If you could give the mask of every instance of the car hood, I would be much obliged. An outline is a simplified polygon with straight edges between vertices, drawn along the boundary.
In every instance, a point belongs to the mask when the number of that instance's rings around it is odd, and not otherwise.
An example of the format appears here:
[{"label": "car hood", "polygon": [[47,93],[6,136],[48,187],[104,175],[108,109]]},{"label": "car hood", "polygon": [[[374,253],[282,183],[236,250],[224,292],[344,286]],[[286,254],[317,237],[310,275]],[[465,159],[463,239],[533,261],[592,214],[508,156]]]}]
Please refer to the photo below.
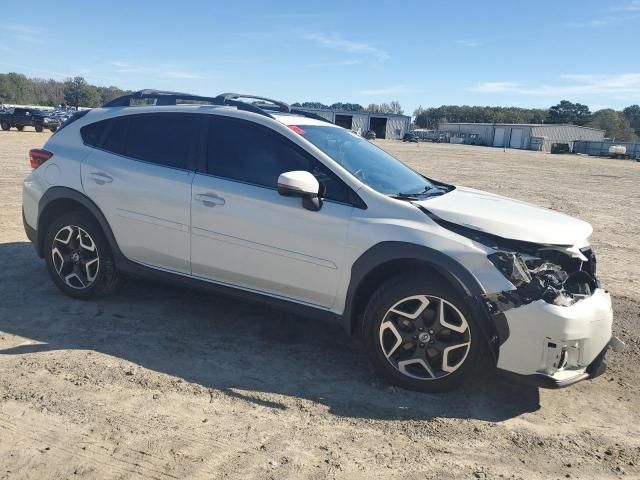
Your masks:
[{"label": "car hood", "polygon": [[574,245],[585,242],[593,230],[590,224],[561,213],[520,201],[465,187],[457,187],[449,193],[417,202],[422,207],[444,220],[483,232],[509,239],[543,244],[564,245]]}]

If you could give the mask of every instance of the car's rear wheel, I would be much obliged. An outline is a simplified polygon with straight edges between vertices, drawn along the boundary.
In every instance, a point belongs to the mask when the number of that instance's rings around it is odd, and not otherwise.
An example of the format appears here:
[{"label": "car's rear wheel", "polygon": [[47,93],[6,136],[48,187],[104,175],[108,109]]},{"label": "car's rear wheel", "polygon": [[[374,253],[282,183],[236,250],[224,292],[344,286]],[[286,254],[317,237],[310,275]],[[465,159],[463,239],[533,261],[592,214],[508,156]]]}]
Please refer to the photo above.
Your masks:
[{"label": "car's rear wheel", "polygon": [[8,131],[10,128],[10,124],[7,122],[1,122],[0,124],[0,128],[5,131]]},{"label": "car's rear wheel", "polygon": [[24,130],[24,126],[16,126],[17,130],[22,131]]},{"label": "car's rear wheel", "polygon": [[375,367],[390,383],[411,390],[434,392],[450,389],[468,377],[482,348],[482,337],[469,310],[451,287],[439,279],[431,278],[418,279],[408,278],[391,279],[381,286],[371,299],[365,311],[363,334],[369,355]]},{"label": "car's rear wheel", "polygon": [[35,128],[36,132],[43,132],[44,129],[42,125],[36,125]]},{"label": "car's rear wheel", "polygon": [[109,293],[116,288],[118,281],[118,275],[110,248],[99,226],[91,216],[83,212],[71,212],[56,219],[48,228],[44,242],[46,263],[50,275],[56,285],[66,294],[74,298],[87,299],[99,294]]}]

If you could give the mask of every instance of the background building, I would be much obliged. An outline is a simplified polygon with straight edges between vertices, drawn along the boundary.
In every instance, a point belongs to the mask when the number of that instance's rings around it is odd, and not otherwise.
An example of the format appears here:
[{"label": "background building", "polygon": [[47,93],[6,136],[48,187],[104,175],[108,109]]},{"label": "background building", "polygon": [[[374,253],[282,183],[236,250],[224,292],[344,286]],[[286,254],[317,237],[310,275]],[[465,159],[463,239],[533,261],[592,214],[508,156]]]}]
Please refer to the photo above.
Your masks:
[{"label": "background building", "polygon": [[357,112],[328,109],[318,109],[295,107],[301,110],[308,111],[319,115],[337,125],[354,131],[360,134],[372,129],[376,134],[376,138],[397,139],[402,139],[403,135],[410,131],[411,117],[405,115],[378,113],[361,111]]},{"label": "background building", "polygon": [[581,140],[600,141],[604,139],[605,131],[597,129],[572,125],[550,124],[504,124],[482,123],[443,123],[438,126],[438,131],[445,133],[452,139],[452,143],[468,143],[500,147],[549,151],[552,143],[568,143],[573,149],[573,142]]}]

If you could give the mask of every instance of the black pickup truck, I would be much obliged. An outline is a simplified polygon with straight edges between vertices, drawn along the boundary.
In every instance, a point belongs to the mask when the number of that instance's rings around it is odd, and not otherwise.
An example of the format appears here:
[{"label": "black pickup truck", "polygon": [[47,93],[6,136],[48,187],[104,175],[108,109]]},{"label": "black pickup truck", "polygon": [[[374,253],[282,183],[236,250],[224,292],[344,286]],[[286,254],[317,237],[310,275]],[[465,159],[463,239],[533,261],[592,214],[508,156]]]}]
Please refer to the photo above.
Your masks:
[{"label": "black pickup truck", "polygon": [[52,131],[59,126],[59,122],[55,125],[45,120],[46,116],[47,115],[40,110],[31,108],[13,108],[13,112],[8,112],[0,114],[0,128],[6,131],[13,127],[17,128],[21,132],[25,126],[34,127],[37,132],[42,132],[46,127]]}]

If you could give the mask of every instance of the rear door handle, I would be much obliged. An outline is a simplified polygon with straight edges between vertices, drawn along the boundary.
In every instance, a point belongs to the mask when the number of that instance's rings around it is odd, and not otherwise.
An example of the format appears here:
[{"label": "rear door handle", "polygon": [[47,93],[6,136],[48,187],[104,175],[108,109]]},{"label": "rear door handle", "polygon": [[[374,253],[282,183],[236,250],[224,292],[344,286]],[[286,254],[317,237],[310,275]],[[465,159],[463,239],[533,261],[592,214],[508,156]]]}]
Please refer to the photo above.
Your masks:
[{"label": "rear door handle", "polygon": [[197,194],[194,199],[204,204],[204,205],[208,207],[212,207],[225,205],[225,199],[214,194]]},{"label": "rear door handle", "polygon": [[93,172],[89,173],[88,177],[96,183],[100,185],[103,185],[107,183],[111,183],[113,182],[113,178],[105,173],[101,172]]}]

